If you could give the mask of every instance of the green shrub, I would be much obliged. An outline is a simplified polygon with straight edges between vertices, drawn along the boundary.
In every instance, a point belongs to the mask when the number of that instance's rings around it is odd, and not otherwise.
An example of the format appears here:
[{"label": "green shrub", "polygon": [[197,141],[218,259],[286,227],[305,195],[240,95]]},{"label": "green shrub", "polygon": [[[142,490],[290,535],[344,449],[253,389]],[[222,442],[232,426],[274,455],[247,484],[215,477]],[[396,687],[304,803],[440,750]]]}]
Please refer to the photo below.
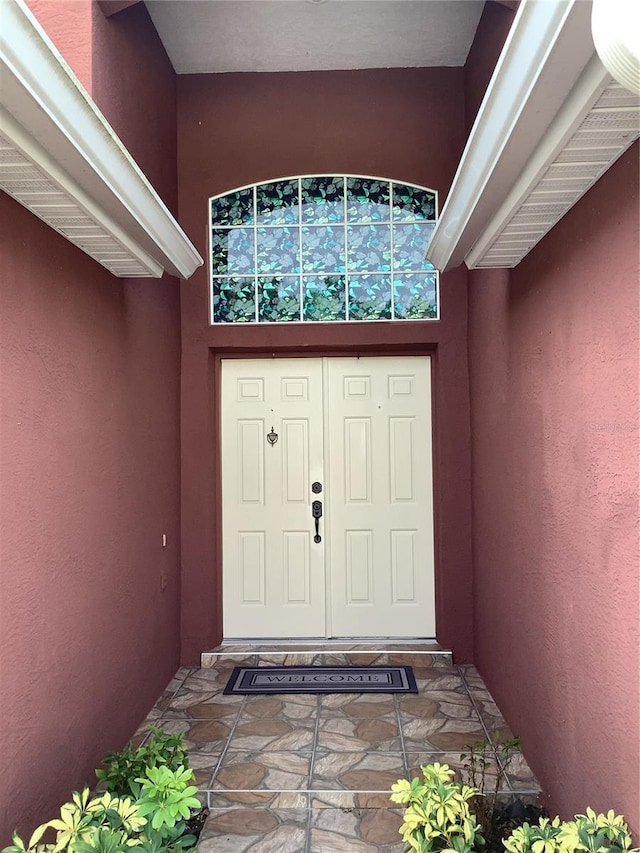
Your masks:
[{"label": "green shrub", "polygon": [[[481,744],[474,744],[465,769],[472,779],[480,781],[482,789],[453,781],[455,773],[448,766],[436,763],[422,767],[423,779],[400,780],[392,786],[391,801],[406,805],[403,822],[399,831],[409,850],[419,853],[433,853],[440,850],[449,853],[468,853],[479,850],[485,843],[483,828],[475,813],[478,808],[483,812],[485,773],[490,763]],[[592,808],[586,808],[586,814],[575,815],[575,819],[563,822],[558,818],[541,817],[537,824],[524,823],[511,831],[510,835],[501,842],[507,853],[640,853],[640,848],[632,848],[632,837],[623,816],[617,815],[611,810],[606,814],[596,814]],[[501,758],[507,765],[512,751],[520,745],[516,739],[504,743],[508,751]],[[494,803],[498,787],[486,798]]]},{"label": "green shrub", "polygon": [[422,767],[423,779],[400,780],[392,786],[391,801],[406,804],[403,823],[399,831],[404,841],[417,853],[430,853],[434,851],[454,851],[458,853],[469,853],[478,845],[484,845],[484,840],[475,817],[469,809],[469,801],[479,793],[476,789],[453,781],[454,772],[445,764],[436,763]]},{"label": "green shrub", "polygon": [[193,777],[193,772],[189,769],[181,766],[174,771],[165,765],[156,767],[148,767],[144,776],[135,780],[142,785],[138,805],[141,814],[151,816],[151,826],[157,830],[167,827],[173,829],[181,818],[187,819],[190,815],[192,809],[200,808],[200,803],[194,796],[198,788],[187,784]]},{"label": "green shrub", "polygon": [[[192,795],[197,789],[187,784],[193,777],[192,771],[183,767],[174,771],[164,766],[149,769],[143,785],[144,792],[140,799],[116,796],[108,791],[91,797],[89,789],[85,788],[82,793],[74,792],[71,801],[61,807],[60,816],[39,826],[26,844],[16,832],[13,836],[13,844],[3,849],[1,853],[181,853],[194,847],[196,840],[195,836],[185,834],[184,818],[189,817],[190,807],[199,808],[200,802]],[[41,841],[48,832],[55,832],[55,841],[48,842]]]},{"label": "green shrub", "polygon": [[134,748],[130,742],[123,750],[108,753],[103,762],[107,769],[99,769],[95,771],[99,781],[103,783],[108,791],[121,795],[130,794],[137,797],[140,789],[137,780],[145,774],[147,768],[165,766],[172,770],[188,767],[188,759],[183,733],[167,733],[156,727],[151,727],[149,736],[144,745]]},{"label": "green shrub", "polygon": [[[13,836],[13,844],[5,848],[1,853],[60,853],[64,851],[76,851],[80,853],[122,853],[130,848],[132,840],[140,836],[147,824],[146,818],[140,814],[137,805],[129,798],[114,797],[108,792],[91,799],[89,789],[85,788],[82,793],[74,792],[71,801],[61,807],[60,816],[41,825],[34,831],[27,845],[16,832]],[[43,843],[42,839],[49,830],[55,831],[55,842]]]},{"label": "green shrub", "polygon": [[510,836],[503,841],[504,846],[508,853],[579,853],[640,853],[638,848],[632,849],[632,838],[623,816],[617,815],[611,810],[606,814],[597,814],[591,808],[587,808],[585,815],[575,815],[574,820],[561,822],[559,816],[553,819],[543,818],[536,824],[531,825],[527,823],[513,830]]}]

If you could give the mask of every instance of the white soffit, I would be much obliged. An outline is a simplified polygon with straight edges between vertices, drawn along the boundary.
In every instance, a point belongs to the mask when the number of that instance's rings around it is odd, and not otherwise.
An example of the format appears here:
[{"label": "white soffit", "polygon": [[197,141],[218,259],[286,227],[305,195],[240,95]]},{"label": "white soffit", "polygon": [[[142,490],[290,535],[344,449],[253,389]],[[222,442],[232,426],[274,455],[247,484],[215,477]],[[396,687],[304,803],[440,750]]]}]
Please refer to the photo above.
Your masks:
[{"label": "white soffit", "polygon": [[244,72],[310,71],[401,67],[464,66],[484,5],[484,0],[208,0],[204,2],[189,0],[146,0],[146,5],[177,74]]},{"label": "white soffit", "polygon": [[22,0],[0,0],[0,187],[117,277],[161,277],[164,271],[187,279],[203,261],[190,241]]},{"label": "white soffit", "polygon": [[638,99],[615,83],[597,58],[590,31],[591,3],[584,0],[523,0],[471,132],[448,197],[427,250],[427,258],[442,271],[466,262],[467,267],[511,268],[515,266],[639,136]]}]

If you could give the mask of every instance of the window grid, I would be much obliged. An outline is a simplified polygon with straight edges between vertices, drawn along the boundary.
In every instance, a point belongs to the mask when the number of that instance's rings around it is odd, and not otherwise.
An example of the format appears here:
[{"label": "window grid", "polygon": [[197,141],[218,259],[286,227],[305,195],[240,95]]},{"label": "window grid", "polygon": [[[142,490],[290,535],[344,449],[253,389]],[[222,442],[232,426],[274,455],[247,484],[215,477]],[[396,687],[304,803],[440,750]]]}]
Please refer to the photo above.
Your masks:
[{"label": "window grid", "polygon": [[[242,278],[253,279],[253,323],[272,324],[283,322],[331,322],[333,318],[326,320],[305,317],[305,284],[314,279],[341,278],[344,283],[344,321],[358,322],[361,318],[352,319],[350,315],[350,282],[365,276],[389,277],[390,317],[364,318],[369,321],[379,322],[396,319],[396,280],[406,275],[421,276],[433,283],[435,316],[401,317],[402,320],[439,320],[439,272],[427,261],[419,268],[399,269],[394,262],[395,256],[396,227],[404,225],[430,224],[434,227],[437,220],[437,192],[424,187],[382,179],[359,176],[313,175],[279,179],[241,188],[209,199],[210,234],[219,231],[229,233],[239,229],[251,230],[253,237],[253,273],[213,272],[212,249],[210,245],[211,283],[211,304],[210,323],[227,324],[232,321],[215,320],[215,283]],[[389,241],[390,255],[389,270],[377,269],[355,270],[350,264],[350,226],[389,228]],[[322,270],[305,269],[303,229],[339,228],[343,228],[344,238],[343,251],[344,269]],[[334,180],[339,177],[342,185],[341,216],[339,220],[328,219],[323,222],[304,221],[303,181],[325,179]],[[258,237],[261,230],[297,231],[297,269],[280,271],[261,269]],[[261,296],[260,280],[274,279],[288,281],[294,278],[298,280],[298,315],[296,319],[260,319]],[[388,187],[388,218],[364,220],[360,217],[349,219],[349,180],[367,181]],[[297,185],[295,197],[296,205],[291,205],[289,209],[297,209],[296,222],[260,222],[258,188],[290,184],[295,181]],[[251,189],[252,208],[249,220],[231,224],[216,222],[213,217],[214,203]],[[409,218],[394,214],[396,203],[396,187],[405,187],[431,196],[433,204],[433,216],[427,218],[415,215]],[[262,218],[269,212],[263,211]],[[278,210],[275,205],[271,212]],[[281,211],[288,209],[283,205]]]}]

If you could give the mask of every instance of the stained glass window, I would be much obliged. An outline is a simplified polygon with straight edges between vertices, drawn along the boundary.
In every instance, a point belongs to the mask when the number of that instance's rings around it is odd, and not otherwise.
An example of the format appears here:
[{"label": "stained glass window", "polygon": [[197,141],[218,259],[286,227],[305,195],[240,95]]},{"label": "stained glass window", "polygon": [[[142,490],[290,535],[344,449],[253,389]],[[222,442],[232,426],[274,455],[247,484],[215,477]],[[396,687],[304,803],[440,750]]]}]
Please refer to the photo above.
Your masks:
[{"label": "stained glass window", "polygon": [[377,178],[321,175],[277,180],[244,188],[210,199],[211,323],[255,323],[408,320],[439,319],[439,284],[437,271],[423,255],[437,218],[437,198],[434,190]]}]

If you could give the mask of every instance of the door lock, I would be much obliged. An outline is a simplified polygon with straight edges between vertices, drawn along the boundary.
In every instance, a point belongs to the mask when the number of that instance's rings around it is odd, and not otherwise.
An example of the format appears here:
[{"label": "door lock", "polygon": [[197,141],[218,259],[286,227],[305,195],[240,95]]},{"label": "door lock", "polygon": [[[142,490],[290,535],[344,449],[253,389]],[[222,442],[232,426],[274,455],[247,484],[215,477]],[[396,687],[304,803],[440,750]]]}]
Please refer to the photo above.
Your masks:
[{"label": "door lock", "polygon": [[319,523],[323,513],[323,509],[322,502],[318,500],[312,502],[311,510],[312,508],[312,516],[315,522],[315,530],[314,543],[319,544],[321,541],[321,537],[319,534]]}]

